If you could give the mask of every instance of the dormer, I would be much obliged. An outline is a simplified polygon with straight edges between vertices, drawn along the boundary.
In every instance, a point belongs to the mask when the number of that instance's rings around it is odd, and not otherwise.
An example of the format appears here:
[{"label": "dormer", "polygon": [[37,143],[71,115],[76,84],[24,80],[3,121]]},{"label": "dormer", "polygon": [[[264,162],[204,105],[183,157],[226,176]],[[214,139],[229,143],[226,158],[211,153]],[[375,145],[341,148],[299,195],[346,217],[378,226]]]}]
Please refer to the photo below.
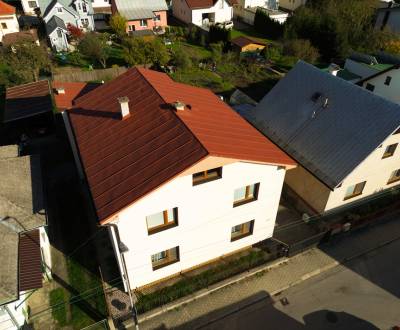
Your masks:
[{"label": "dormer", "polygon": [[74,4],[75,6],[76,11],[79,13],[86,13],[86,15],[89,11],[89,7],[86,1],[80,0],[75,0]]}]

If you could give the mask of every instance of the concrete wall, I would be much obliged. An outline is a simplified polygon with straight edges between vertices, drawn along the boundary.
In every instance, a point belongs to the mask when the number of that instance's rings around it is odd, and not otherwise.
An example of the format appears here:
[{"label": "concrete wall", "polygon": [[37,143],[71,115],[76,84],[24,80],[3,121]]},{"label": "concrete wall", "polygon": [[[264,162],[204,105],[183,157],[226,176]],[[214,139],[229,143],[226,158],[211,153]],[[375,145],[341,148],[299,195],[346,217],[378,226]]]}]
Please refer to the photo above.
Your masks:
[{"label": "concrete wall", "polygon": [[293,11],[295,10],[302,5],[305,5],[307,1],[305,0],[279,0],[279,6],[285,9],[287,9]]},{"label": "concrete wall", "polygon": [[298,195],[313,209],[317,212],[320,213],[324,211],[331,191],[327,186],[322,183],[306,170],[299,165],[297,168],[291,169],[286,172],[285,183]]},{"label": "concrete wall", "polygon": [[[0,43],[2,40],[3,36],[10,33],[19,32],[19,28],[18,19],[17,21],[16,15],[3,15],[1,16],[0,17]],[[2,23],[6,24],[6,28],[3,28]]]},{"label": "concrete wall", "polygon": [[[388,72],[371,79],[364,82],[362,86],[365,88],[367,83],[371,84],[375,86],[373,93],[374,93],[390,100],[396,103],[400,103],[400,69],[393,69]],[[392,78],[389,85],[385,85],[385,81],[388,76]]]},{"label": "concrete wall", "polygon": [[147,26],[140,26],[140,20],[132,20],[127,22],[127,33],[129,30],[129,26],[134,26],[133,30],[135,31],[144,30],[151,30],[155,27],[157,26],[166,27],[167,25],[167,16],[166,11],[157,11],[159,12],[154,12],[155,15],[160,15],[160,20],[158,21],[154,21],[153,18],[145,19],[147,23]]},{"label": "concrete wall", "polygon": [[[192,175],[181,176],[176,178],[138,201],[128,208],[119,213],[115,222],[118,226],[122,243],[128,247],[129,251],[124,255],[132,289],[164,278],[229,253],[248,246],[272,236],[284,177],[286,170],[273,166],[240,162],[236,162],[223,166],[222,179],[220,179],[194,186],[192,184]],[[146,216],[174,207],[178,207],[178,226],[148,236],[146,221]],[[180,262],[152,271],[151,255],[177,246],[180,250]],[[233,208],[234,189],[260,182],[258,200]],[[255,219],[253,235],[231,242],[231,227]]]}]

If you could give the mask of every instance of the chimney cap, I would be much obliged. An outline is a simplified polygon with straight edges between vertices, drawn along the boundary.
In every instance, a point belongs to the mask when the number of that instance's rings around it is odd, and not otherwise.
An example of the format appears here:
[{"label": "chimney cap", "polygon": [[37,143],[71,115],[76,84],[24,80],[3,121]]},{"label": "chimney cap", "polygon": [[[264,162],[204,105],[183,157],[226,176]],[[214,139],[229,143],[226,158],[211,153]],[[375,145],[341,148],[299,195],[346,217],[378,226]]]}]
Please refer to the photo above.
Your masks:
[{"label": "chimney cap", "polygon": [[61,86],[56,88],[55,89],[56,93],[59,94],[65,94],[65,88]]},{"label": "chimney cap", "polygon": [[117,98],[117,99],[120,104],[123,103],[127,103],[129,102],[129,98],[126,96],[122,97]]},{"label": "chimney cap", "polygon": [[178,100],[174,102],[173,101],[172,105],[175,109],[181,111],[185,109],[185,103],[182,102]]}]

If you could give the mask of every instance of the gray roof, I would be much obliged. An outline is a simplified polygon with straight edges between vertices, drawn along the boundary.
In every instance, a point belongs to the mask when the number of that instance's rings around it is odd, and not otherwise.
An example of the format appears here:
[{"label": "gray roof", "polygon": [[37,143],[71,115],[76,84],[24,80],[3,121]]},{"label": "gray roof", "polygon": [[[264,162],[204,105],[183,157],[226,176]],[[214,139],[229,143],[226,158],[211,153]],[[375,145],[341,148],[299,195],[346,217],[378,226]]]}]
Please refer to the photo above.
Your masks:
[{"label": "gray roof", "polygon": [[[41,173],[41,169],[39,156],[24,156],[18,157],[4,158],[0,159],[0,171],[2,175],[0,182],[0,263],[1,267],[0,276],[0,305],[8,302],[17,299],[19,294],[18,287],[18,248],[19,234],[37,228],[46,224],[46,218],[44,207]],[[0,155],[4,155],[9,156],[12,147],[8,147],[4,153],[0,146]]]},{"label": "gray roof", "polygon": [[115,0],[115,4],[120,15],[125,17],[128,20],[134,20],[148,18],[152,18],[154,15],[153,11],[159,11],[168,10],[168,8],[165,0]]},{"label": "gray roof", "polygon": [[[77,12],[75,8],[74,1],[72,0],[37,0],[39,1],[39,5],[41,12],[42,17],[48,16],[47,15],[56,3],[60,4],[74,15],[79,17],[80,16],[78,12]],[[90,1],[85,1],[88,8],[88,13],[93,13],[92,1],[88,0]]]},{"label": "gray roof", "polygon": [[47,33],[49,36],[55,29],[60,28],[66,31],[67,31],[67,29],[65,25],[63,20],[56,16],[54,16],[46,23],[46,27]]},{"label": "gray roof", "polygon": [[[373,151],[391,134],[400,126],[400,105],[393,103],[358,86],[325,72],[300,60],[293,69],[264,97],[256,108],[244,115],[249,121],[285,151],[330,188],[334,189],[347,176]],[[323,106],[325,98],[329,99],[327,107]]]}]

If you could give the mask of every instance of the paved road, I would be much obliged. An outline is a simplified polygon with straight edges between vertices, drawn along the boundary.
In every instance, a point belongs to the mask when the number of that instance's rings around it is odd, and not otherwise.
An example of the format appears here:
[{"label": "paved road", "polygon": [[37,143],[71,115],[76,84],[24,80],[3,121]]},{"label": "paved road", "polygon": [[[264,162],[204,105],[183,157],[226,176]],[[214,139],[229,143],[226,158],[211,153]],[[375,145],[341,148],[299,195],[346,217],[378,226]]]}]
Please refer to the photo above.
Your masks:
[{"label": "paved road", "polygon": [[[269,299],[265,292],[260,292],[258,301],[254,302],[254,296],[248,305],[228,315],[217,320],[210,319],[208,324],[202,325],[200,329],[214,330],[271,329],[311,329],[346,329],[356,330],[389,329],[394,325],[400,323],[400,240],[375,250],[344,265],[336,267],[287,290]],[[179,329],[195,329],[193,322],[184,325]],[[281,303],[286,297],[288,304]]]}]

